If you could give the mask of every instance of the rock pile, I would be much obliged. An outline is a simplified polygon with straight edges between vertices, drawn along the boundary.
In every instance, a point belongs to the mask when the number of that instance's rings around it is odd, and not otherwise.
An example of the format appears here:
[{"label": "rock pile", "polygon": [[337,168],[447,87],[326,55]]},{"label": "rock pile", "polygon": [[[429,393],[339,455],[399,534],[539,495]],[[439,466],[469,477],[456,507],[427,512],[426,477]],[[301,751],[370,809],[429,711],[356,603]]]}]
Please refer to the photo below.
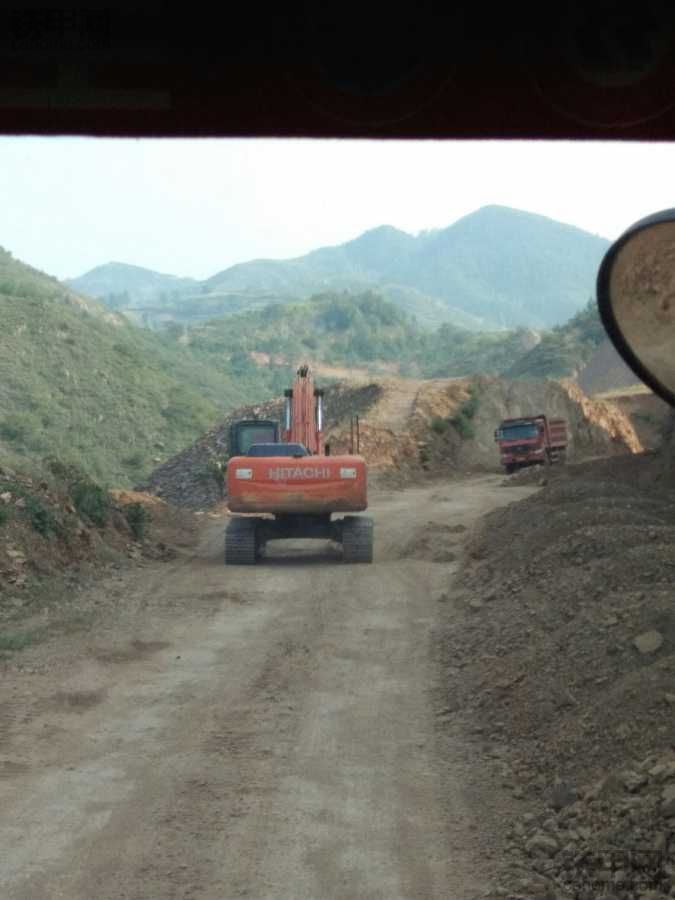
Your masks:
[{"label": "rock pile", "polygon": [[512,808],[505,845],[505,865],[494,896],[511,897],[641,900],[675,896],[675,614],[674,595],[675,493],[657,478],[661,469],[657,456],[647,455],[568,466],[535,495],[490,514],[467,542],[458,589],[442,607],[448,623],[438,636],[448,706],[454,710],[446,726],[469,736],[479,758],[490,759]]}]

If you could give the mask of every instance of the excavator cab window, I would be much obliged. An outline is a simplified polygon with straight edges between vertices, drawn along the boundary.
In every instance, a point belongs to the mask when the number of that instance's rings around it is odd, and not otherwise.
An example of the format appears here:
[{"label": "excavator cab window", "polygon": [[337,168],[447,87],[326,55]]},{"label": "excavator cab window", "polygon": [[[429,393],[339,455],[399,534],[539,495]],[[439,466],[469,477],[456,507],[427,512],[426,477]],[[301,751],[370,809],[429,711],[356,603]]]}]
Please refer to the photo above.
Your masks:
[{"label": "excavator cab window", "polygon": [[250,447],[254,444],[267,443],[276,443],[279,439],[279,422],[268,420],[243,420],[232,425],[230,436],[230,456],[248,455]]}]

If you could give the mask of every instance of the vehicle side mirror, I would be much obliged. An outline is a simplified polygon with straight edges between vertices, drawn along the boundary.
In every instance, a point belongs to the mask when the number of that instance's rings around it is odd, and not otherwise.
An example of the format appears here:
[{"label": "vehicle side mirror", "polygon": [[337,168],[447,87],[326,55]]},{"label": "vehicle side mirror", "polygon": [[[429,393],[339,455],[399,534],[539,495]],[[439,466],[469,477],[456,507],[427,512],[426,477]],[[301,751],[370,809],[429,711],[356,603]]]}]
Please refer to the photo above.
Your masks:
[{"label": "vehicle side mirror", "polygon": [[609,248],[600,266],[597,279],[597,299],[600,316],[609,337],[622,358],[637,376],[658,395],[675,407],[675,209],[669,209],[644,218],[633,225]]}]

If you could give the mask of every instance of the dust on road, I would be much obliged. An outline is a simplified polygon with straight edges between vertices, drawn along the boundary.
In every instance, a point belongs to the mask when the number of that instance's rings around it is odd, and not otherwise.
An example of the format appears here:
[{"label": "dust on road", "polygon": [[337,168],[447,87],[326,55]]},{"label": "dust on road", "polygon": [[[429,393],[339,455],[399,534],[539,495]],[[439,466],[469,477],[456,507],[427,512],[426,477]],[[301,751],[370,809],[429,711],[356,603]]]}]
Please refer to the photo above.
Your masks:
[{"label": "dust on road", "polygon": [[438,668],[432,648],[441,595],[450,596],[465,537],[481,514],[531,494],[533,487],[503,488],[497,475],[390,493],[374,492],[371,512],[376,522],[375,564],[346,567],[329,544],[278,545],[260,567],[223,567],[223,521],[209,520],[196,554],[103,583],[98,591],[119,593],[116,615],[101,618],[86,632],[63,637],[23,652],[24,672],[6,672],[0,687],[0,894],[3,900],[118,900],[262,898],[297,900],[428,898],[472,898],[489,882],[490,822],[496,812],[488,794],[466,786],[464,756],[438,734]]}]

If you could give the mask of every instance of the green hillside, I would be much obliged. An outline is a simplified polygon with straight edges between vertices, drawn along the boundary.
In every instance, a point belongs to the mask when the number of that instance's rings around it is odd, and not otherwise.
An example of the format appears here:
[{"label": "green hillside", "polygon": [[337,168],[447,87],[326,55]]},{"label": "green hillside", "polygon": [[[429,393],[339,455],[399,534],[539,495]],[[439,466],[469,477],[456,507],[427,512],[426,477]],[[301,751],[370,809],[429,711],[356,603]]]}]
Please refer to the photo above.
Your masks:
[{"label": "green hillside", "polygon": [[434,331],[423,328],[396,306],[372,291],[357,296],[330,293],[319,295],[306,302],[285,305],[273,304],[261,310],[215,320],[206,324],[185,329],[174,326],[167,331],[169,335],[189,342],[190,348],[203,362],[215,366],[225,357],[244,372],[254,365],[250,354],[262,354],[272,359],[280,358],[292,366],[305,359],[315,362],[370,368],[373,374],[394,363],[400,375],[418,377],[447,377],[478,373],[498,374],[527,352],[540,337],[524,330],[492,332],[473,332],[446,324]]},{"label": "green hillside", "polygon": [[218,368],[204,365],[188,347],[135,328],[92,301],[74,294],[54,279],[13,259],[8,252],[0,249],[0,309],[3,325],[0,335],[0,465],[38,465],[48,454],[78,465],[93,478],[121,485],[131,484],[161,460],[181,449],[231,408],[246,402],[256,402],[279,392],[289,377],[284,368],[233,370],[225,360]]},{"label": "green hillside", "polygon": [[[203,359],[230,356],[241,366],[252,352],[282,357],[293,364],[307,356],[316,362],[351,364],[360,366],[384,362],[399,361],[412,362],[418,358],[427,334],[395,306],[372,292],[356,296],[334,294],[320,295],[307,302],[284,305],[274,304],[257,311],[219,319],[190,329],[186,332],[190,348]],[[179,334],[174,328],[169,333]]]},{"label": "green hillside", "polygon": [[607,336],[599,317],[596,302],[589,300],[586,307],[565,324],[542,334],[541,342],[504,371],[506,377],[519,378],[530,378],[574,376],[580,372],[591,357],[598,346],[606,340]]},{"label": "green hillside", "polygon": [[375,374],[395,367],[400,375],[414,377],[452,377],[479,373],[517,378],[554,378],[575,376],[605,336],[594,301],[564,325],[541,331],[518,329],[489,332],[473,332],[446,324],[435,330],[423,328],[399,308],[374,292],[366,292],[357,296],[331,293],[318,295],[309,301],[285,305],[274,304],[260,310],[222,318],[191,328],[175,326],[168,329],[167,336],[188,343],[195,356],[211,367],[219,367],[226,358],[235,372],[250,373],[255,367],[254,358],[277,360],[292,366],[303,360],[369,369]]}]

